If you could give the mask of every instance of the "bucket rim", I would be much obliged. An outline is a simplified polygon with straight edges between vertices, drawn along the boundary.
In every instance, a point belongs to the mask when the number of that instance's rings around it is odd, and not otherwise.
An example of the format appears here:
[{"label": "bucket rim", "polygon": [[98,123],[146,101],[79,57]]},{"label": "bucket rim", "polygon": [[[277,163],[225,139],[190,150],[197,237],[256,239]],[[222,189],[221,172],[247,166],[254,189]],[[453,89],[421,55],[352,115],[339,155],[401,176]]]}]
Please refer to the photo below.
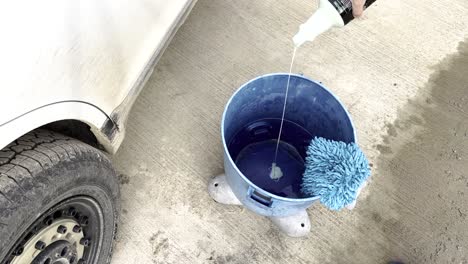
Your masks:
[{"label": "bucket rim", "polygon": [[240,86],[231,96],[225,106],[222,117],[221,126],[221,132],[224,152],[235,170],[242,178],[245,181],[251,186],[258,190],[267,194],[273,198],[279,200],[287,202],[309,202],[314,201],[320,199],[320,196],[315,196],[304,198],[289,198],[276,195],[269,192],[258,186],[251,181],[239,170],[231,156],[229,152],[228,147],[226,141],[224,130],[225,124],[225,119],[227,111],[234,97],[245,87],[249,84],[255,81],[266,77],[275,76],[290,75],[296,77],[309,81],[317,85],[330,94],[340,105],[344,110],[350,122],[353,131],[354,143],[357,144],[357,137],[354,125],[351,116],[346,108],[336,95],[327,88],[321,83],[307,77],[301,74],[291,73],[279,72],[277,73],[271,73],[262,75],[248,81]]}]

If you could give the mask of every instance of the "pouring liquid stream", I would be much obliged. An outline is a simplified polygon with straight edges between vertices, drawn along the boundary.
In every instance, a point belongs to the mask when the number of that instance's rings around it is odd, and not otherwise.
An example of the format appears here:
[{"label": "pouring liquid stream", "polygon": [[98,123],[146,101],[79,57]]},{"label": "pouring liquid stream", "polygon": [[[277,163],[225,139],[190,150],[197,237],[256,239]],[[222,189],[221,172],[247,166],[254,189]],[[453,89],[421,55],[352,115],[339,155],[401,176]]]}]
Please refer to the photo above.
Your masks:
[{"label": "pouring liquid stream", "polygon": [[290,65],[289,74],[287,81],[282,114],[279,132],[275,150],[274,160],[272,164],[270,174],[270,178],[273,180],[279,180],[283,175],[281,168],[277,165],[278,150],[279,148],[281,137],[283,127],[286,108],[289,89],[290,80],[293,66],[297,48],[295,45]]}]

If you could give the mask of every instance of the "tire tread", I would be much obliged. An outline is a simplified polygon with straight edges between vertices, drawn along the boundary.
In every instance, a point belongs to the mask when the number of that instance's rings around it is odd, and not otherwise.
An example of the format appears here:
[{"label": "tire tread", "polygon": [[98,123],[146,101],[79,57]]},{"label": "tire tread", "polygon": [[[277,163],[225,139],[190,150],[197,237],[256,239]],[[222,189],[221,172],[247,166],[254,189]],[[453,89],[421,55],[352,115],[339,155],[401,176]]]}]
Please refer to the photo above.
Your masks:
[{"label": "tire tread", "polygon": [[[102,152],[78,140],[50,131],[42,129],[37,129],[26,134],[21,137],[0,150],[0,234],[14,226],[13,220],[13,216],[17,210],[21,210],[23,204],[36,198],[48,188],[57,188],[57,184],[54,179],[60,179],[59,175],[51,170],[50,177],[35,177],[44,171],[46,171],[63,162],[72,166],[75,159],[97,162],[105,161],[102,165],[113,170],[109,160]],[[118,194],[118,186],[116,181],[112,186],[116,186]]]},{"label": "tire tread", "polygon": [[[0,151],[0,205],[4,205],[3,209],[12,209],[26,200],[30,200],[29,190],[38,185],[44,184],[44,182],[39,182],[34,179],[34,175],[55,165],[64,160],[72,160],[78,156],[89,152],[93,153],[97,152],[94,148],[79,141],[54,132],[42,129],[37,129],[26,134],[8,145]],[[7,226],[1,214],[0,221],[4,225],[0,225],[0,229]]]}]

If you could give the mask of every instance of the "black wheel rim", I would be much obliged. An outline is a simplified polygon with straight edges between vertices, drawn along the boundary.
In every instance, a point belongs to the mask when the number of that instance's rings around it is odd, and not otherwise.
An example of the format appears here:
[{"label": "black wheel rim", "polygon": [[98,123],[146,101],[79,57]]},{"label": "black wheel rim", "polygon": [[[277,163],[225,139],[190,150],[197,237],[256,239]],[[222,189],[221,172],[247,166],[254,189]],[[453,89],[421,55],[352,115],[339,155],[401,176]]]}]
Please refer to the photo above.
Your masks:
[{"label": "black wheel rim", "polygon": [[102,247],[103,235],[103,216],[102,211],[98,203],[92,198],[85,196],[75,196],[67,199],[55,205],[34,221],[18,239],[2,263],[11,264],[22,263],[45,264],[63,263],[64,264],[81,264],[96,263]]}]

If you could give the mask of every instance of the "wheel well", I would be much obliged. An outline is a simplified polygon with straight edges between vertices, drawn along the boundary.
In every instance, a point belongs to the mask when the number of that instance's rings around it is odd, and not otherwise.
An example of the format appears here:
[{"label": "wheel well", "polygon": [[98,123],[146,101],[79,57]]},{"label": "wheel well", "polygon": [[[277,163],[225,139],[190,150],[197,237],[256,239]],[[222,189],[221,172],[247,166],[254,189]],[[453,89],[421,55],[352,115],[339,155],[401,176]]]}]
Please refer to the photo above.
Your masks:
[{"label": "wheel well", "polygon": [[99,143],[95,135],[91,130],[89,125],[81,121],[75,120],[62,120],[54,122],[45,125],[41,127],[46,129],[74,138],[94,147],[102,150],[104,149]]}]

